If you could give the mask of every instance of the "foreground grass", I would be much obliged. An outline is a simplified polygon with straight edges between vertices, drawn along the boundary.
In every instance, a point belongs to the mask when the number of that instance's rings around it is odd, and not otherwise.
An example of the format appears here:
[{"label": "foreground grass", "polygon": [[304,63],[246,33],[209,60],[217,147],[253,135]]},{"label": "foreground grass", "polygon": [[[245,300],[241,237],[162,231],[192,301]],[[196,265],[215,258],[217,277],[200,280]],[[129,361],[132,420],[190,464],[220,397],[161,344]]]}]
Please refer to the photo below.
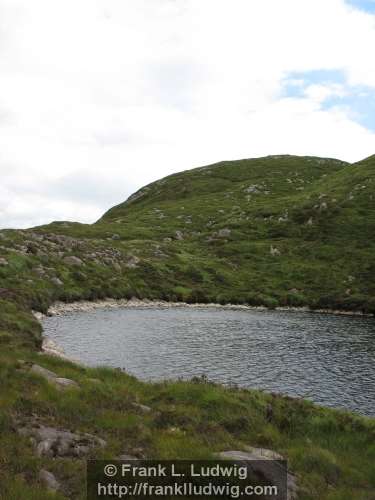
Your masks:
[{"label": "foreground grass", "polygon": [[[301,499],[372,499],[375,493],[375,421],[343,412],[318,407],[306,401],[235,388],[230,389],[201,380],[169,382],[154,384],[143,383],[122,372],[105,368],[89,369],[27,350],[0,352],[0,498],[42,500],[52,498],[38,482],[38,470],[46,468],[55,474],[64,485],[64,494],[73,499],[83,499],[85,494],[83,479],[85,466],[83,461],[70,459],[36,459],[31,442],[15,433],[14,422],[16,418],[37,415],[45,425],[96,434],[108,441],[108,447],[95,454],[96,458],[112,458],[123,453],[136,454],[149,458],[167,459],[172,458],[211,458],[216,451],[242,448],[248,445],[272,448],[288,457],[290,469],[298,475]],[[19,359],[38,363],[65,377],[74,379],[81,385],[81,389],[62,392],[47,383],[44,379],[20,369]],[[134,401],[148,405],[153,409],[145,415],[133,406]],[[53,498],[64,498],[59,494]]]}]

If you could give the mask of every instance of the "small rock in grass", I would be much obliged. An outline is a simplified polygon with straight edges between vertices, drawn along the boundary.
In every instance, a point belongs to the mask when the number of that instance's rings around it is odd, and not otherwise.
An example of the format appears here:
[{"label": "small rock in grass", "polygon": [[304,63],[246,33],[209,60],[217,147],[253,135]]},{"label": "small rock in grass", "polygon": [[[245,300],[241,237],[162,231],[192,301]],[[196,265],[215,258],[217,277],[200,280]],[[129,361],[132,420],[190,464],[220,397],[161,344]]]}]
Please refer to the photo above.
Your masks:
[{"label": "small rock in grass", "polygon": [[280,250],[275,247],[274,248],[271,244],[270,251],[271,256],[279,256],[281,254]]},{"label": "small rock in grass", "polygon": [[47,369],[36,364],[33,364],[30,370],[31,372],[41,376],[47,380],[50,383],[61,389],[74,388],[79,389],[80,387],[78,383],[70,379],[59,377],[58,378],[57,374]]},{"label": "small rock in grass", "polygon": [[220,229],[217,234],[218,237],[221,238],[225,238],[230,236],[231,234],[231,230],[228,228],[223,228],[225,229]]},{"label": "small rock in grass", "polygon": [[49,490],[55,492],[59,490],[60,488],[60,484],[52,473],[44,469],[41,469],[39,473],[39,477],[40,479]]},{"label": "small rock in grass", "polygon": [[64,263],[69,264],[67,265],[79,266],[83,265],[83,261],[79,258],[75,256],[68,256],[63,259]]},{"label": "small rock in grass", "polygon": [[152,411],[152,409],[148,406],[141,404],[136,403],[132,403],[132,406],[136,409],[144,413],[148,413]]},{"label": "small rock in grass", "polygon": [[57,286],[62,286],[63,284],[63,283],[59,278],[55,277],[53,277],[52,279],[51,277],[51,282]]},{"label": "small rock in grass", "polygon": [[125,461],[134,460],[138,460],[138,458],[136,456],[128,454],[123,454],[118,457],[118,460]]}]

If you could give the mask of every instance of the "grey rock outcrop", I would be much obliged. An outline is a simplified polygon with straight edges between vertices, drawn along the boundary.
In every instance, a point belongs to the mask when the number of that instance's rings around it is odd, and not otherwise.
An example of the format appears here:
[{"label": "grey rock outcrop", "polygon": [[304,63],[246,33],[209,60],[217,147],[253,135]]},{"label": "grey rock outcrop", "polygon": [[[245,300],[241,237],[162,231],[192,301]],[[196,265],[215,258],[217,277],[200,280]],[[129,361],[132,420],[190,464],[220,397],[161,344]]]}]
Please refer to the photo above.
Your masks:
[{"label": "grey rock outcrop", "polygon": [[53,428],[35,423],[31,425],[27,425],[18,429],[18,433],[25,437],[30,437],[35,447],[37,455],[41,457],[58,458],[62,457],[81,458],[87,456],[94,448],[102,448],[106,446],[106,441],[96,436],[86,433],[74,433],[67,430]]}]

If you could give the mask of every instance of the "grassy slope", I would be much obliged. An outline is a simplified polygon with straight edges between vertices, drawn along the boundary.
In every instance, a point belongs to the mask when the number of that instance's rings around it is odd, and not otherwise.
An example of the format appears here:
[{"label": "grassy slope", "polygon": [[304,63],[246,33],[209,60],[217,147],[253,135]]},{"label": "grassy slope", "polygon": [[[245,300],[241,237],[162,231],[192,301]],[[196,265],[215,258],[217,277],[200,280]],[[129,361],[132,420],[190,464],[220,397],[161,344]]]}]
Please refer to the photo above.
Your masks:
[{"label": "grassy slope", "polygon": [[[37,413],[45,423],[97,433],[109,440],[106,457],[142,446],[147,457],[179,457],[206,456],[216,450],[239,448],[247,444],[267,446],[286,453],[304,488],[302,498],[365,499],[374,497],[374,443],[375,432],[374,421],[316,407],[306,402],[265,395],[258,392],[230,390],[203,383],[143,384],[125,375],[109,370],[86,370],[68,363],[40,356],[35,351],[41,340],[40,327],[30,313],[31,308],[44,311],[52,301],[134,296],[175,300],[234,302],[255,304],[324,306],[374,311],[375,263],[374,157],[354,165],[332,160],[292,157],[270,157],[262,159],[223,163],[174,175],[144,188],[124,204],[114,207],[97,224],[57,223],[27,231],[0,231],[0,255],[7,263],[0,268],[0,498],[50,498],[39,487],[35,474],[43,461],[34,457],[30,443],[13,434],[12,416]],[[83,387],[79,393],[69,392],[62,396],[36,376],[17,371],[17,360],[21,358],[25,360],[36,359],[45,366],[81,382]],[[71,498],[81,498],[81,466],[60,460],[47,465],[65,484]],[[160,411],[147,416],[137,415],[129,404],[136,399]],[[83,262],[77,266],[62,259],[70,254],[79,257]],[[90,376],[102,380],[100,387],[90,385]],[[266,408],[271,403],[273,417],[268,420]],[[280,255],[271,256],[270,246],[279,249]],[[178,239],[175,231],[181,231],[183,239]]]}]

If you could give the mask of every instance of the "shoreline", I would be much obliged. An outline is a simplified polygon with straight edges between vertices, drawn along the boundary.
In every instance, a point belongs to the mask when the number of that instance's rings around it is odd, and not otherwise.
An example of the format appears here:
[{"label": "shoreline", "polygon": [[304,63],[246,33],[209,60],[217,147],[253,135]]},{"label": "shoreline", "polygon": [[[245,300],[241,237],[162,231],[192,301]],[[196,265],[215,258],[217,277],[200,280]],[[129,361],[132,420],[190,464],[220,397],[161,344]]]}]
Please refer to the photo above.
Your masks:
[{"label": "shoreline", "polygon": [[[311,309],[308,307],[277,307],[274,309],[270,309],[264,306],[254,306],[246,305],[207,303],[209,304],[197,303],[190,304],[183,302],[171,302],[159,300],[119,299],[109,299],[93,301],[77,301],[70,303],[58,301],[52,304],[48,309],[47,314],[35,311],[33,311],[33,315],[41,324],[44,318],[52,316],[59,316],[71,313],[82,312],[90,312],[103,309],[118,309],[122,308],[135,309],[165,309],[180,308],[203,309],[229,310],[238,311],[275,311],[298,312],[327,314],[343,316],[370,317],[374,316],[371,314],[366,314],[359,311],[349,311],[326,309]],[[84,365],[81,361],[67,356],[62,348],[53,340],[45,336],[43,330],[42,339],[41,353],[50,355],[61,358],[79,365]]]},{"label": "shoreline", "polygon": [[201,303],[170,302],[161,300],[117,299],[109,298],[96,301],[76,301],[71,303],[67,303],[59,301],[52,304],[49,308],[46,314],[38,312],[34,312],[34,316],[40,321],[49,316],[56,316],[74,312],[88,312],[101,309],[133,308],[146,309],[162,309],[181,308],[204,309],[251,311],[273,311],[302,312],[348,316],[373,317],[373,315],[357,311],[352,311],[329,309],[312,309],[308,307],[277,307],[274,309],[270,309],[264,306],[256,306],[233,304]]}]

